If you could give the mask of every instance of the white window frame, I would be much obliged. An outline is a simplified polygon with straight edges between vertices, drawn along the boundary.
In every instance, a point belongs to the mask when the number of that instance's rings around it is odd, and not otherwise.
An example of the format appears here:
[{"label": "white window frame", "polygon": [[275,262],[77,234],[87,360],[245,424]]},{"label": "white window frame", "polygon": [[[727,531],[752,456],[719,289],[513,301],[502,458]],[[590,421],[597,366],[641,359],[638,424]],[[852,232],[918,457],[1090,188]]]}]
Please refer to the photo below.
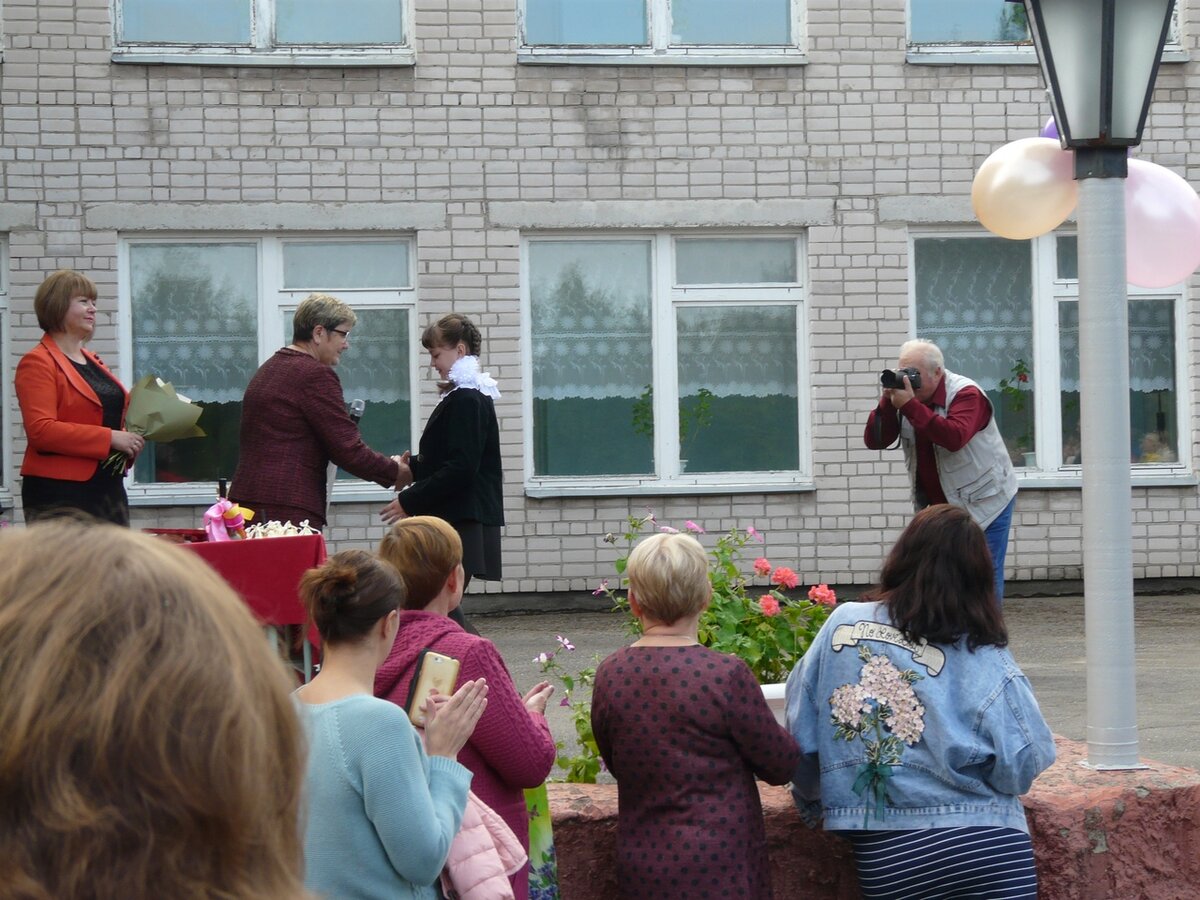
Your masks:
[{"label": "white window frame", "polygon": [[[610,230],[558,232],[539,231],[522,234],[520,256],[522,353],[524,490],[531,497],[761,493],[814,490],[811,449],[812,427],[810,420],[809,309],[808,236],[805,230],[715,228],[699,230]],[[534,473],[534,438],[533,329],[529,246],[539,241],[599,241],[606,240],[651,240],[651,336],[653,361],[654,452],[658,473],[630,475],[550,476]],[[675,310],[681,307],[727,306],[740,299],[750,304],[792,306],[796,311],[798,460],[796,469],[767,472],[692,473],[679,471],[678,379]],[[675,285],[674,244],[679,238],[743,239],[755,237],[793,238],[796,243],[798,284],[785,286],[723,285]]]},{"label": "white window frame", "polygon": [[[130,247],[135,244],[255,244],[257,249],[258,284],[258,354],[259,366],[290,340],[275,330],[314,289],[305,288],[285,289],[283,283],[283,247],[290,242],[408,242],[409,286],[397,289],[319,288],[343,300],[357,312],[367,309],[398,309],[407,312],[409,341],[410,431],[414,444],[420,435],[419,380],[422,354],[417,327],[417,236],[413,233],[290,232],[270,235],[240,232],[179,232],[144,234],[129,232],[118,237],[118,329],[121,364],[119,376],[125,385],[132,384],[134,352],[132,302],[130,278]],[[211,502],[214,486],[208,482],[140,483],[134,481],[132,469],[125,480],[131,506],[157,506]],[[377,502],[380,498],[378,486],[357,479],[335,483],[331,502]]]},{"label": "white window frame", "polygon": [[[912,36],[912,4],[920,0],[906,0],[905,14],[906,61],[911,64],[952,65],[1038,65],[1038,60],[1032,42],[1016,42],[972,43],[915,41]],[[1190,60],[1190,55],[1180,41],[1179,10],[1178,3],[1173,11],[1171,25],[1161,58],[1161,62],[1186,62]],[[972,0],[961,0],[965,4]]]},{"label": "white window frame", "polygon": [[415,65],[413,42],[413,0],[401,0],[403,33],[401,44],[358,45],[278,45],[274,44],[275,0],[244,0],[251,8],[251,36],[249,44],[242,46],[191,44],[183,41],[155,43],[127,42],[122,37],[122,14],[124,0],[110,0],[113,37],[111,58],[114,63],[246,66],[398,66],[402,67]]},{"label": "white window frame", "polygon": [[518,63],[533,64],[663,65],[807,65],[807,0],[790,0],[790,21],[791,43],[784,45],[754,46],[735,46],[699,45],[673,46],[670,42],[670,19],[668,8],[671,0],[646,0],[648,45],[622,46],[564,45],[530,45],[526,39],[526,0],[517,0]]},{"label": "white window frame", "polygon": [[[1061,349],[1059,331],[1059,303],[1079,300],[1077,279],[1058,278],[1056,238],[1076,236],[1071,229],[1063,229],[1031,240],[1031,244],[1033,372],[1034,418],[1036,466],[1016,468],[1019,484],[1031,488],[1079,488],[1082,484],[1082,470],[1079,464],[1064,464],[1062,457],[1061,383]],[[1149,289],[1128,285],[1129,302],[1158,299],[1173,300],[1176,421],[1178,425],[1177,463],[1131,463],[1131,478],[1134,486],[1184,486],[1198,483],[1192,463],[1192,425],[1186,315],[1188,292],[1186,284],[1174,289]],[[998,238],[981,228],[952,227],[910,229],[908,274],[910,337],[922,336],[918,320],[915,269],[916,241],[928,238]]]}]

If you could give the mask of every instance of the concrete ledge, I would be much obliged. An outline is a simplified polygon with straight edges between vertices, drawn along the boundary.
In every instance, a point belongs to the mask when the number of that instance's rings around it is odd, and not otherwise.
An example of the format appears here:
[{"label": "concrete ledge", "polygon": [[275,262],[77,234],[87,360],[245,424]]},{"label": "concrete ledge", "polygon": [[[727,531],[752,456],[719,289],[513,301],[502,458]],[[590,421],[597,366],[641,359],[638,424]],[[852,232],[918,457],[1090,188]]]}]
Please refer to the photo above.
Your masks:
[{"label": "concrete ledge", "polygon": [[[1101,773],[1082,767],[1087,745],[1057,737],[1058,761],[1039,780],[1024,799],[1037,859],[1041,897],[1053,900],[1100,900],[1107,897],[1164,900],[1194,896],[1200,880],[1200,772],[1151,762],[1148,770]],[[562,895],[573,900],[606,900],[616,895],[615,855],[616,851],[617,795],[616,785],[551,784],[549,790]],[[800,822],[786,788],[760,784],[775,896],[849,900],[859,896],[850,845],[822,831],[811,831]]]}]

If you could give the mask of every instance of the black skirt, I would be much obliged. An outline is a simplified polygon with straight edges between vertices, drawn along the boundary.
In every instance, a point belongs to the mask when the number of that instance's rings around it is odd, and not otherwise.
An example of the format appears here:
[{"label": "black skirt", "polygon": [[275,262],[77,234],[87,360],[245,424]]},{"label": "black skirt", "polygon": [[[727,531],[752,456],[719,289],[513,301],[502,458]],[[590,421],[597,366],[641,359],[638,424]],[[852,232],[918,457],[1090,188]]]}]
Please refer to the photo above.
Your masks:
[{"label": "black skirt", "polygon": [[35,476],[22,476],[22,498],[25,521],[31,523],[59,516],[83,515],[122,526],[129,526],[129,507],[123,477],[110,474],[99,467],[96,473],[88,482],[78,482]]},{"label": "black skirt", "polygon": [[496,581],[501,580],[501,553],[500,526],[486,526],[475,519],[451,523],[459,535],[463,545],[463,565],[465,573],[470,577]]}]

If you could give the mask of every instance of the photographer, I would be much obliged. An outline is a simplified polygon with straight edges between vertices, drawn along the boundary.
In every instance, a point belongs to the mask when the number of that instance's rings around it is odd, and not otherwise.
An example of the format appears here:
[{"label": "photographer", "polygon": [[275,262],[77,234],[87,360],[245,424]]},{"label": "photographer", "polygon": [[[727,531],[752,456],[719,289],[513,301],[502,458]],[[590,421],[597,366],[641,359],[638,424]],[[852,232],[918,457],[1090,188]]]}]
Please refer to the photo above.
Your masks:
[{"label": "photographer", "polygon": [[865,444],[869,449],[886,450],[899,438],[912,487],[915,511],[944,502],[964,508],[984,531],[994,568],[997,598],[1003,601],[1004,567],[1010,523],[1017,490],[1016,478],[1006,447],[993,418],[991,404],[980,387],[970,379],[946,370],[941,350],[929,341],[913,340],[901,345],[897,371],[885,371],[880,378],[884,387],[878,406],[869,415],[864,435]]}]

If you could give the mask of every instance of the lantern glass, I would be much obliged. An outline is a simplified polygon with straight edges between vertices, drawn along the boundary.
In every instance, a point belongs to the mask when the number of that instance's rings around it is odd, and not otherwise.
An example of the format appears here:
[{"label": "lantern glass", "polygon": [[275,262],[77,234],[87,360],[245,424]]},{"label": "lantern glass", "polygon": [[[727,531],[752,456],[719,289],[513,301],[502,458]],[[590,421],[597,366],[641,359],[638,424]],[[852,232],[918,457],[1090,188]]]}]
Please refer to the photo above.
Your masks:
[{"label": "lantern glass", "polygon": [[1173,0],[1125,0],[1115,4],[1113,80],[1112,136],[1116,139],[1139,142],[1171,16]]}]

